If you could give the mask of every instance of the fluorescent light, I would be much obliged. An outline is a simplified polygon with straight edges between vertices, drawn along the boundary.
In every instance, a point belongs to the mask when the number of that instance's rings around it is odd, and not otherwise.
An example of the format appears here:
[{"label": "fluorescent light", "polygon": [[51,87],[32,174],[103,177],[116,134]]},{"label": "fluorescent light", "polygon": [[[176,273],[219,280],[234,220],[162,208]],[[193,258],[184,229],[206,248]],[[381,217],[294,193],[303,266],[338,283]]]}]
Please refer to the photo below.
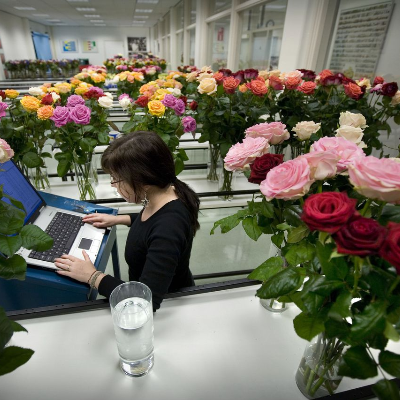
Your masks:
[{"label": "fluorescent light", "polygon": [[144,16],[146,15],[140,16],[138,15],[137,17],[135,14],[134,18],[139,19],[147,19],[150,17],[148,16]]},{"label": "fluorescent light", "polygon": [[86,2],[86,3],[90,0],[66,0],[69,2]]},{"label": "fluorescent light", "polygon": [[49,17],[49,14],[32,14],[32,16],[39,17]]},{"label": "fluorescent light", "polygon": [[90,22],[95,23],[102,23],[105,21],[103,20],[90,20]]},{"label": "fluorescent light", "polygon": [[143,24],[147,21],[137,20],[133,20],[133,24],[142,24],[143,22]]},{"label": "fluorescent light", "polygon": [[30,7],[23,7],[15,6],[14,8],[18,10],[36,10],[36,8]]},{"label": "fluorescent light", "polygon": [[106,24],[94,24],[94,26],[106,26]]},{"label": "fluorescent light", "polygon": [[96,11],[96,9],[94,8],[86,8],[84,7],[82,8],[79,7],[75,9],[78,11]]},{"label": "fluorescent light", "polygon": [[158,0],[137,0],[137,3],[148,4],[158,4]]},{"label": "fluorescent light", "polygon": [[92,14],[85,14],[84,17],[91,18],[100,18],[100,15]]},{"label": "fluorescent light", "polygon": [[48,19],[45,21],[52,22],[61,22],[61,20],[57,19]]},{"label": "fluorescent light", "polygon": [[140,13],[152,13],[153,11],[153,9],[136,9],[135,12]]}]

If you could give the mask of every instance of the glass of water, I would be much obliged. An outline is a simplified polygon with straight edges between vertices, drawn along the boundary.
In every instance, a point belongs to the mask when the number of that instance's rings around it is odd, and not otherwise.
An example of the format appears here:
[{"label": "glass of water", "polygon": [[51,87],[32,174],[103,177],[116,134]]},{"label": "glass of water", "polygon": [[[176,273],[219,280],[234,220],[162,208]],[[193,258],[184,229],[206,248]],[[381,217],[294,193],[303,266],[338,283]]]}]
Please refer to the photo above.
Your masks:
[{"label": "glass of water", "polygon": [[120,285],[113,290],[109,299],[113,320],[114,328],[120,360],[120,365],[123,372],[129,376],[135,377],[142,376],[148,373],[152,367],[154,363],[153,326],[153,319],[152,296],[151,290],[145,285],[139,282],[132,281]]}]

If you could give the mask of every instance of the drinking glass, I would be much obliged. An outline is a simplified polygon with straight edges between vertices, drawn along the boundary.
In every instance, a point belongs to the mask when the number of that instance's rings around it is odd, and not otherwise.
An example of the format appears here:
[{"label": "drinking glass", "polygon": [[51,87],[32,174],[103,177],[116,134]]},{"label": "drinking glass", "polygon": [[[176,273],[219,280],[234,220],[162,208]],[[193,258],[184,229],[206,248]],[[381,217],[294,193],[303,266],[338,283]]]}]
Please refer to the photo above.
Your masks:
[{"label": "drinking glass", "polygon": [[132,281],[120,285],[113,290],[110,297],[110,304],[118,350],[120,358],[120,367],[126,375],[134,377],[142,376],[148,373],[153,366],[154,362],[153,328],[153,318],[152,295],[151,291],[146,285],[139,282]]}]

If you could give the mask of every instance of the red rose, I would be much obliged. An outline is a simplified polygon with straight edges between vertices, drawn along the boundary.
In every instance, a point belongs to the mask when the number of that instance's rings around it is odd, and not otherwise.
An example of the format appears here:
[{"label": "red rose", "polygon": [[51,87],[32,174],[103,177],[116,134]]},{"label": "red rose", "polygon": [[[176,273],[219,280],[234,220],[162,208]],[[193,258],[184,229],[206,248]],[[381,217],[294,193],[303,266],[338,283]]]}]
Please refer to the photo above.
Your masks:
[{"label": "red rose", "polygon": [[183,95],[182,95],[178,98],[181,99],[184,103],[186,107],[187,104],[187,97]]},{"label": "red rose", "polygon": [[314,81],[316,77],[316,75],[314,71],[306,69],[299,69],[297,70],[303,73],[302,79],[306,81]]},{"label": "red rose", "polygon": [[144,108],[145,107],[147,106],[149,100],[147,96],[140,96],[135,102],[135,104],[139,105],[139,106]]},{"label": "red rose", "polygon": [[3,101],[6,97],[6,95],[4,91],[0,90],[0,96],[2,99]]},{"label": "red rose", "polygon": [[232,77],[225,77],[223,80],[223,87],[226,93],[231,94],[233,94],[240,83],[240,81],[231,76]]},{"label": "red rose", "polygon": [[388,232],[386,237],[379,251],[379,255],[384,259],[393,265],[396,269],[398,274],[400,274],[400,223],[389,222],[387,226]]},{"label": "red rose", "polygon": [[379,76],[375,77],[375,78],[373,82],[373,85],[371,86],[375,87],[378,84],[383,84],[384,82],[384,78],[380,76]]},{"label": "red rose", "polygon": [[191,110],[195,111],[198,107],[198,103],[197,102],[193,100],[190,104],[189,106]]},{"label": "red rose", "polygon": [[224,76],[223,72],[219,71],[215,73],[214,72],[213,77],[216,81],[218,85],[221,84],[224,78]]},{"label": "red rose", "polygon": [[356,211],[355,207],[358,200],[349,198],[346,193],[332,192],[324,192],[308,196],[304,203],[303,212],[301,218],[307,225],[311,231],[316,230],[327,232],[332,234],[338,231],[350,218]]},{"label": "red rose", "polygon": [[248,181],[252,183],[259,184],[266,179],[266,175],[270,170],[283,162],[283,154],[264,154],[264,155],[255,159],[254,163],[250,165],[251,171],[250,177],[249,177]]},{"label": "red rose", "polygon": [[377,254],[381,247],[387,233],[387,229],[379,224],[376,220],[370,218],[366,218],[360,215],[353,215],[353,216],[346,225],[342,226],[336,233],[332,235],[337,245],[337,252],[346,254],[357,255],[363,257],[375,254]]},{"label": "red rose", "polygon": [[391,82],[389,83],[384,83],[382,86],[381,90],[381,94],[385,96],[392,97],[396,94],[398,90],[398,86],[396,82]]},{"label": "red rose", "polygon": [[52,105],[53,103],[53,98],[51,94],[50,93],[46,95],[41,99],[41,103],[44,105]]}]

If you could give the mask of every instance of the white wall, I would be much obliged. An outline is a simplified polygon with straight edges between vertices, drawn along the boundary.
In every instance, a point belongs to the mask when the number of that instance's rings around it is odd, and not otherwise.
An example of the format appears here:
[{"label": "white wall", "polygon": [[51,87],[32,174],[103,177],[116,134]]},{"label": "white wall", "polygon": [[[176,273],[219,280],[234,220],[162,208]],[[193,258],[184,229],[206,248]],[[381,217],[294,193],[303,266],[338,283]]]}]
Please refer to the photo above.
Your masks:
[{"label": "white wall", "polygon": [[[55,49],[55,53],[54,57],[58,59],[67,58],[67,59],[84,58],[88,58],[90,64],[97,65],[102,65],[106,58],[105,51],[105,41],[122,41],[124,50],[123,56],[128,57],[127,37],[147,37],[147,47],[149,50],[150,40],[149,29],[145,28],[127,27],[84,27],[52,26],[52,39]],[[62,40],[77,40],[78,52],[73,53],[69,52],[66,53],[62,52]],[[86,53],[82,52],[82,40],[93,40],[97,42],[98,52],[96,53]],[[116,50],[115,54],[119,52]]]},{"label": "white wall", "polygon": [[36,58],[28,19],[20,18],[4,12],[0,11],[0,36],[2,43],[6,60],[32,59]]}]

